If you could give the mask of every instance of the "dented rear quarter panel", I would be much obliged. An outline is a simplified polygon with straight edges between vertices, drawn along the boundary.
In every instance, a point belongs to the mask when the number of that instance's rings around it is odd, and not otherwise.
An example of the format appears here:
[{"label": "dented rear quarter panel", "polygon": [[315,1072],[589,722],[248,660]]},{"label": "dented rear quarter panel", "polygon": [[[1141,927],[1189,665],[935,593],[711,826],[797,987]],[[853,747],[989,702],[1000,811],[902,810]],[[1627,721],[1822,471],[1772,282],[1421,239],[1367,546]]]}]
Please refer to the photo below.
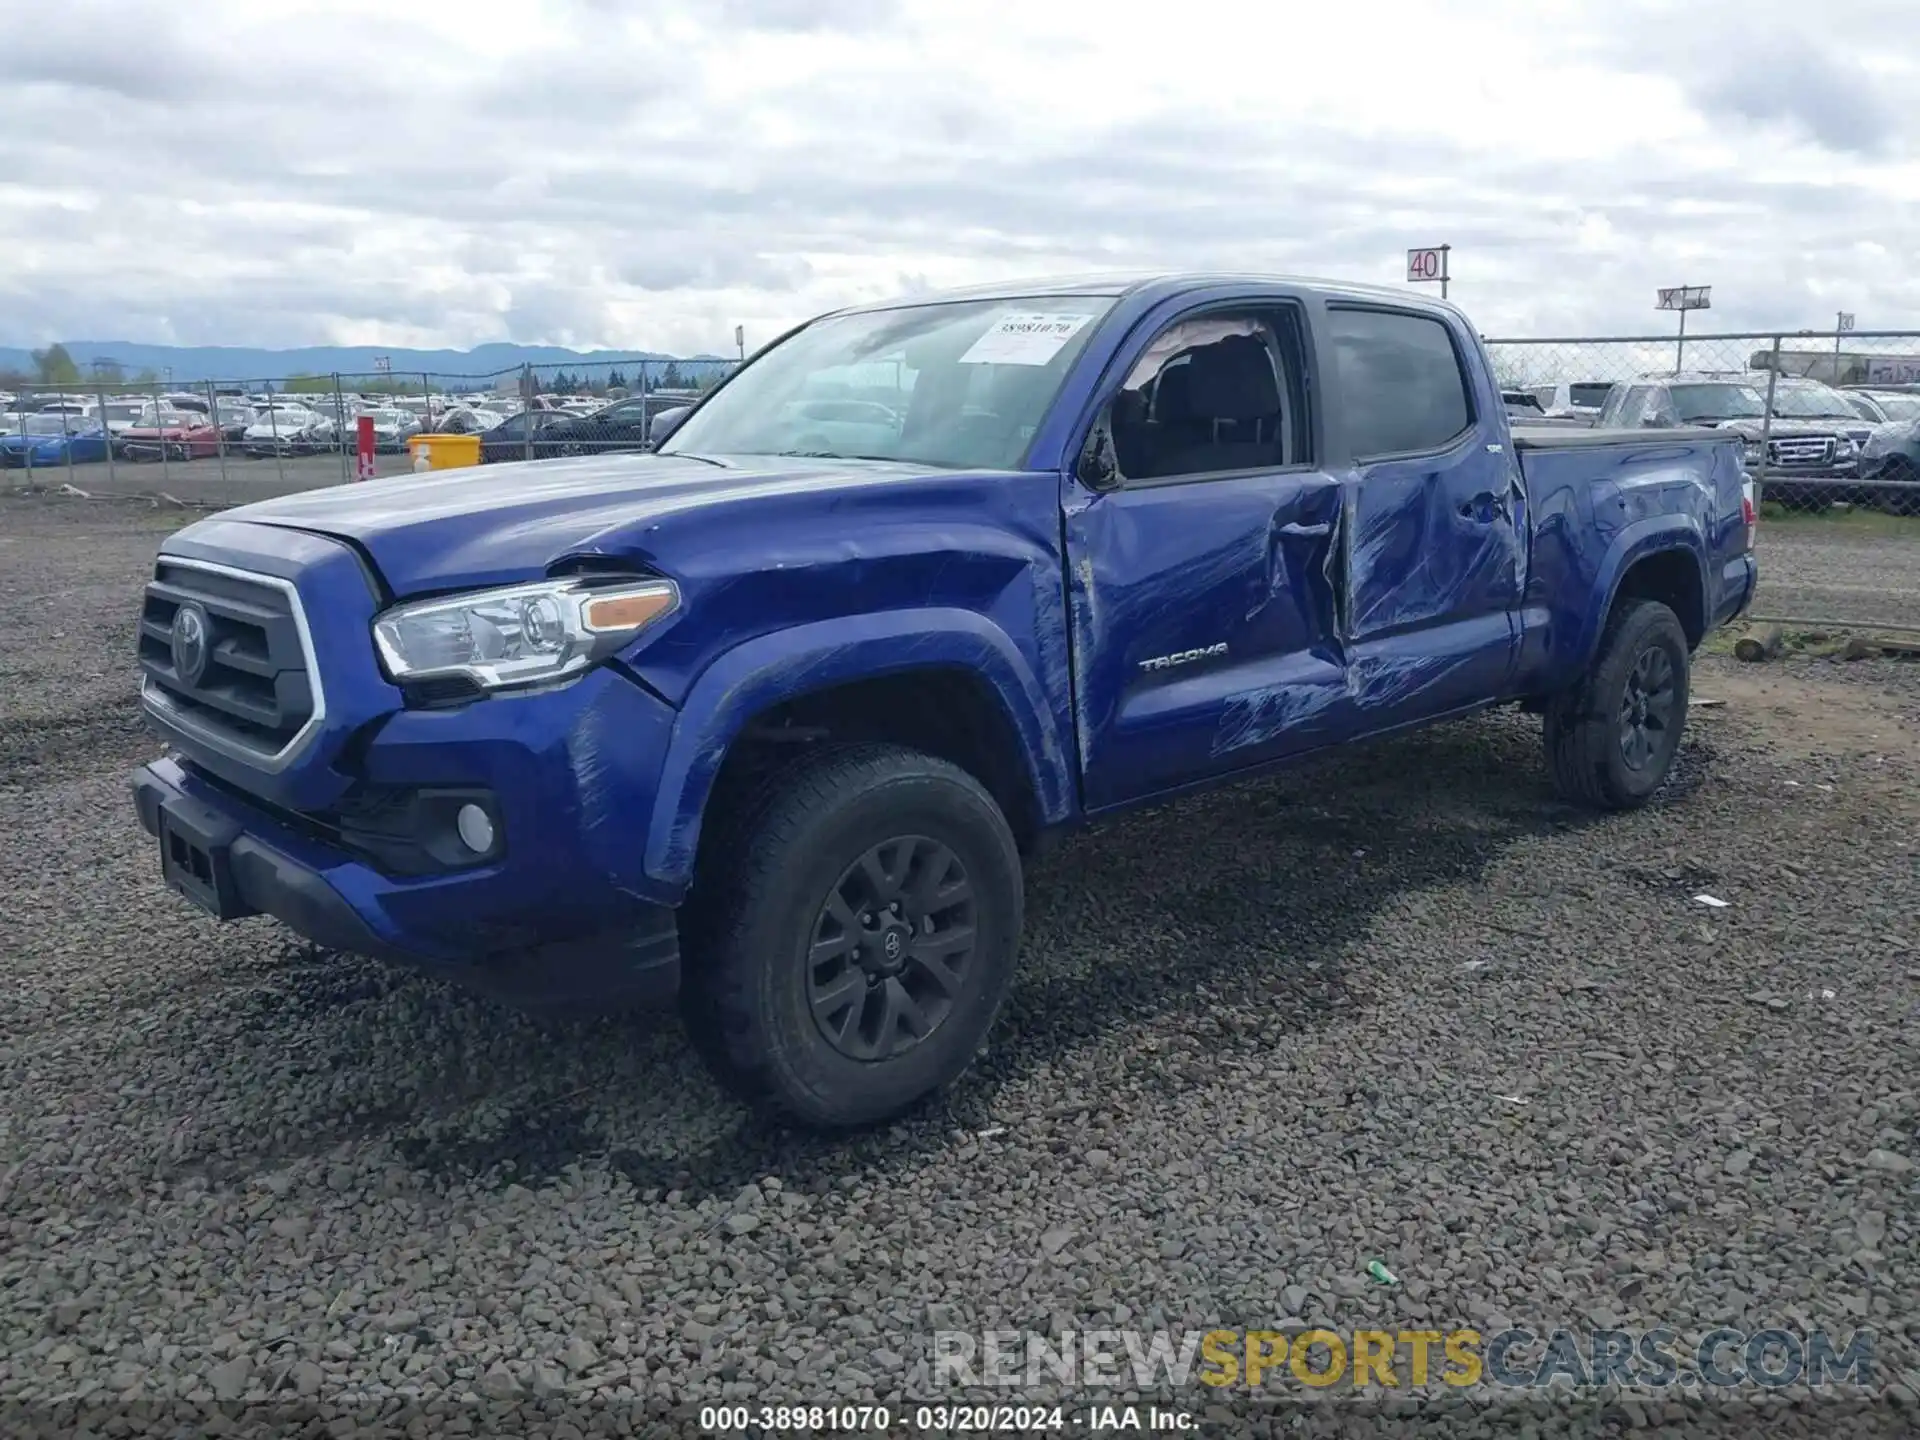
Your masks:
[{"label": "dented rear quarter panel", "polygon": [[1731,607],[1726,571],[1745,551],[1739,442],[1710,431],[1666,432],[1651,437],[1632,432],[1559,446],[1546,437],[1522,436],[1518,453],[1533,515],[1531,561],[1522,620],[1521,690],[1541,694],[1571,683],[1591,660],[1601,640],[1604,621],[1622,579],[1637,561],[1667,550],[1681,550],[1694,560],[1701,578],[1702,612],[1710,629]]}]

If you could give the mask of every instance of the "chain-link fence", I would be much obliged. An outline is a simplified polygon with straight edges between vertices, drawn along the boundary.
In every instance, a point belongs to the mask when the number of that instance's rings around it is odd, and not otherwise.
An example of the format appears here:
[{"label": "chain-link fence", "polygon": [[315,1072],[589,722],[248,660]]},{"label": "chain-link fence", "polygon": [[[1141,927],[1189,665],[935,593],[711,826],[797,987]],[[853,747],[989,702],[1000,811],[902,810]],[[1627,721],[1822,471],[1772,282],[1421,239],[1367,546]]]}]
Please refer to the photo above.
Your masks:
[{"label": "chain-link fence", "polygon": [[234,476],[271,470],[282,481],[322,484],[388,475],[421,466],[416,439],[441,435],[475,437],[479,463],[645,448],[664,416],[686,407],[728,374],[733,361],[696,359],[532,366],[478,376],[393,371],[230,380],[85,381],[13,386],[0,391],[0,459],[12,483],[39,484],[54,478],[80,486],[89,468],[145,467],[163,491],[178,470]]},{"label": "chain-link fence", "polygon": [[[1920,333],[1804,333],[1489,340],[1493,362],[1516,418],[1558,426],[1661,427],[1708,424],[1739,434],[1760,501],[1761,613],[1843,625],[1920,626]],[[698,358],[523,367],[482,376],[389,372],[221,381],[142,377],[136,384],[108,378],[0,390],[0,483],[64,481],[82,489],[90,467],[138,467],[164,492],[176,473],[273,474],[284,483],[330,484],[418,469],[420,437],[453,434],[479,464],[644,448],[734,365],[729,360]]]},{"label": "chain-link fence", "polygon": [[1513,416],[1522,423],[1647,429],[1707,424],[1739,435],[1760,504],[1758,540],[1762,579],[1756,614],[1838,628],[1866,625],[1920,627],[1920,333],[1824,333],[1495,339],[1486,342]]}]

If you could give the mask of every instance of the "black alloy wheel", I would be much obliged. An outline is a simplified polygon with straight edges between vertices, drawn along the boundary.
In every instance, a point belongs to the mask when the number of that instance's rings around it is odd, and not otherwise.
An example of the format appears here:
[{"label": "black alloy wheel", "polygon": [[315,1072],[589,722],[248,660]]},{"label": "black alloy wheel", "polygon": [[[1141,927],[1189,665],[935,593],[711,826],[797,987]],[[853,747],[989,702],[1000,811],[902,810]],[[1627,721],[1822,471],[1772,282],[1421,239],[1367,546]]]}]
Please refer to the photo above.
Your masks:
[{"label": "black alloy wheel", "polygon": [[824,900],[813,928],[807,971],[807,1000],[816,1025],[833,1049],[853,1060],[877,1061],[895,1058],[918,1046],[946,1020],[967,979],[976,943],[973,887],[963,864],[949,847],[924,836],[902,836],[871,847],[843,872]]},{"label": "black alloy wheel", "polygon": [[1640,651],[1626,679],[1620,713],[1619,741],[1623,760],[1634,771],[1645,771],[1662,757],[1667,733],[1674,727],[1679,698],[1674,667],[1666,651],[1654,645]]}]

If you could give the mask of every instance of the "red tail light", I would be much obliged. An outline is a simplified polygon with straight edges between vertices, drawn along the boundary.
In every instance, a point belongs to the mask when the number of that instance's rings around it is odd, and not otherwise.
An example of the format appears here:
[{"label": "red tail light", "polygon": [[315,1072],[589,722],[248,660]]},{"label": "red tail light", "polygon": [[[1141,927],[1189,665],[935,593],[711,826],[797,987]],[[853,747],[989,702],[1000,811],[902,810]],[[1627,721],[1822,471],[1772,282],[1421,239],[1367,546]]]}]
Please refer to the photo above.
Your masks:
[{"label": "red tail light", "polygon": [[1743,496],[1743,520],[1746,527],[1752,530],[1757,524],[1757,513],[1751,496]]}]

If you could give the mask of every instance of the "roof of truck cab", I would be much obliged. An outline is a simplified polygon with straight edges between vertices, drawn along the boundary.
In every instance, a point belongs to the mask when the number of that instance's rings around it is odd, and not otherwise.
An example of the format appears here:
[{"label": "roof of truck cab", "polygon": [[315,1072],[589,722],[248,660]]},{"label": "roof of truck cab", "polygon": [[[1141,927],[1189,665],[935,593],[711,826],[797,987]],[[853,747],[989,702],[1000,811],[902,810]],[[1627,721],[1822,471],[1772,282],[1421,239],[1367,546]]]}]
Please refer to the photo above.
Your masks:
[{"label": "roof of truck cab", "polygon": [[1300,289],[1343,298],[1391,301],[1394,305],[1460,314],[1451,303],[1402,288],[1295,275],[1241,271],[1193,272],[1136,271],[1132,272],[1104,272],[1003,281],[903,295],[847,307],[833,313],[863,313],[931,304],[1073,296],[1119,298],[1150,290],[1169,296],[1184,292],[1237,284]]}]

